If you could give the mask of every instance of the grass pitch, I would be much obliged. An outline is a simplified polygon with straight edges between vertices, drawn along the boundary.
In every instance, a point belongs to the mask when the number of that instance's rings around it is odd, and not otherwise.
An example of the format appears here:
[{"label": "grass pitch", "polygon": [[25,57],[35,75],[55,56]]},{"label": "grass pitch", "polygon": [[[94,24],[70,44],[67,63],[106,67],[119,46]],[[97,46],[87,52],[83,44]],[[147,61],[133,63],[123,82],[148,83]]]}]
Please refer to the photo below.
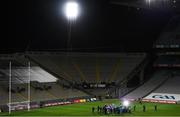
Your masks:
[{"label": "grass pitch", "polygon": [[[91,110],[92,106],[97,107],[99,104],[99,106],[103,106],[106,104],[111,104],[113,103],[119,105],[119,100],[115,100],[115,99],[113,100],[107,100],[94,102],[90,102],[75,104],[66,105],[62,106],[57,106],[49,107],[38,109],[32,109],[30,112],[26,111],[20,111],[12,112],[11,116],[104,116],[104,114],[96,112],[92,113]],[[180,105],[174,104],[157,104],[158,110],[156,111],[154,111],[154,103],[142,103],[146,105],[146,112],[141,111],[143,110],[143,105],[142,105],[138,103],[131,103],[132,107],[134,105],[136,105],[136,111],[132,111],[132,113],[130,114],[123,114],[123,116],[180,116]],[[8,116],[8,113],[0,113],[0,116]],[[111,114],[107,116],[116,116],[118,115]]]}]

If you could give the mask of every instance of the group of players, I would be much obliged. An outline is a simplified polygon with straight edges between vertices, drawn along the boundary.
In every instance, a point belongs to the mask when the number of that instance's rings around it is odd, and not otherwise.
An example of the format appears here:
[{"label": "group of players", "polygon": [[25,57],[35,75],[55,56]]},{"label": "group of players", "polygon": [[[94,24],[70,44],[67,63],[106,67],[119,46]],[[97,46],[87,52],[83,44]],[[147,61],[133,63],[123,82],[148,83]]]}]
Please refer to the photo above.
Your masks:
[{"label": "group of players", "polygon": [[107,114],[118,114],[127,113],[131,113],[131,106],[122,106],[124,105],[117,106],[114,104],[108,104],[110,105],[105,105],[101,107],[102,106],[97,106],[97,108],[93,107],[92,108],[92,112],[94,113],[95,112]]},{"label": "group of players", "polygon": [[[93,113],[96,112],[104,114],[116,114],[131,113],[132,111],[136,111],[136,105],[133,106],[133,108],[130,106],[124,106],[120,104],[119,106],[118,106],[114,104],[108,104],[110,105],[105,105],[101,107],[102,106],[98,106],[95,108],[96,107],[92,107],[92,111]],[[146,112],[146,106],[144,105],[141,106],[143,107],[142,110],[144,112]],[[157,111],[157,106],[155,103],[154,108],[154,110]]]}]

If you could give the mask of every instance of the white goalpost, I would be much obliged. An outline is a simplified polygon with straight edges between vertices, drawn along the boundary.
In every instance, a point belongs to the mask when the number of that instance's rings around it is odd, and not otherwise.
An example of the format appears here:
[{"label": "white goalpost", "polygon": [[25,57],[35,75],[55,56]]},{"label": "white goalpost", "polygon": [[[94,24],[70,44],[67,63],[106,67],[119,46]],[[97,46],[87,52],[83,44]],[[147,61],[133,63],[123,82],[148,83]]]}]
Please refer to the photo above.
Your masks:
[{"label": "white goalpost", "polygon": [[9,63],[9,101],[8,105],[9,109],[9,114],[11,114],[11,60]]},{"label": "white goalpost", "polygon": [[31,77],[31,65],[29,61],[28,64],[28,77],[29,75],[28,80],[28,102],[29,100],[28,107],[28,111],[30,111],[30,107],[31,95],[30,85]]},{"label": "white goalpost", "polygon": [[31,77],[31,65],[29,61],[28,64],[28,80],[27,85],[28,83],[28,90],[27,88],[28,93],[28,97],[27,101],[16,102],[12,102],[12,91],[11,93],[12,87],[12,63],[10,60],[9,65],[9,102],[8,100],[9,104],[8,102],[7,106],[8,104],[9,114],[11,114],[11,111],[13,110],[17,110],[28,109],[26,110],[30,111],[31,106],[30,108],[31,96],[31,91],[30,87]]}]

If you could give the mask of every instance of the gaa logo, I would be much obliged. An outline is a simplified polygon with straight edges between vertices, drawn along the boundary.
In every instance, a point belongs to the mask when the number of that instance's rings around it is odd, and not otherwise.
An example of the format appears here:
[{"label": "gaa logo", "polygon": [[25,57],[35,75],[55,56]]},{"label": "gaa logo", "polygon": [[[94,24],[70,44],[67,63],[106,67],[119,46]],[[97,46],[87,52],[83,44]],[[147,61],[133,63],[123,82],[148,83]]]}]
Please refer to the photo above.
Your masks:
[{"label": "gaa logo", "polygon": [[170,99],[175,100],[175,97],[173,96],[161,95],[155,95],[153,96],[152,97],[152,98],[161,99]]}]

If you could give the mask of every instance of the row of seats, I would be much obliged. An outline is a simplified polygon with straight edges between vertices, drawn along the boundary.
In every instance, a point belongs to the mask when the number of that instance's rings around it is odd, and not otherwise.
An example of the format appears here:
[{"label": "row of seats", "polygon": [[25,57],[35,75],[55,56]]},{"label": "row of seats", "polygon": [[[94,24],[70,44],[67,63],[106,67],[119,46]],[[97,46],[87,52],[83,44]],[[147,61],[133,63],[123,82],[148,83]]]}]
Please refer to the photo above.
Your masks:
[{"label": "row of seats", "polygon": [[[47,53],[49,54],[28,54],[28,58],[29,57],[52,72],[54,72],[60,76],[72,82],[76,82],[80,83],[85,81],[89,83],[112,82],[117,82],[122,80],[145,58],[145,54],[123,54],[125,53],[117,54],[104,54],[90,53],[92,54],[86,53],[79,53],[69,54],[63,53],[53,54]],[[12,60],[0,60],[0,100],[0,104],[4,104],[8,103],[8,93],[7,91],[9,79],[9,61],[11,61],[12,65],[12,88],[20,87],[24,87],[25,91],[20,92],[12,93],[12,102],[26,101],[28,97],[27,89],[27,83],[29,79],[28,64],[28,60],[23,56],[19,57],[19,56]],[[87,96],[87,94],[79,90],[71,88],[65,88],[57,83],[57,78],[52,75],[48,72],[44,70],[35,63],[31,62],[31,69],[30,74],[31,78],[31,82],[38,82],[39,84],[48,83],[52,88],[48,90],[36,90],[32,83],[31,86],[31,101],[52,100],[52,99],[67,98]],[[101,92],[103,93],[107,93],[109,89],[100,89],[96,91],[90,91],[95,95]]]},{"label": "row of seats", "polygon": [[157,41],[155,42],[154,47],[157,48],[180,48],[180,35],[179,37],[180,33],[180,16],[177,16],[173,17],[162,33]]},{"label": "row of seats", "polygon": [[162,70],[158,71],[155,73],[154,74],[149,80],[139,87],[131,92],[122,98],[129,99],[137,99],[142,98],[147,95],[154,90],[165,81],[169,78],[169,72],[165,70]]},{"label": "row of seats", "polygon": [[[9,74],[10,71],[9,66],[11,60],[11,62],[12,67],[11,72],[11,76],[12,82],[11,89],[12,93],[11,94],[12,102],[18,102],[27,101],[28,99],[28,89],[29,75],[28,62],[29,61],[22,57],[21,58],[18,62],[18,57],[15,57],[10,59],[6,59],[4,58],[0,60],[0,105],[3,105],[8,103],[9,95],[8,88],[9,90]],[[32,62],[31,63],[30,77],[31,83],[30,91],[31,95],[31,101],[40,101],[57,99],[68,98],[78,97],[87,96],[87,94],[83,92],[76,89],[67,88],[63,88],[59,83],[57,78],[52,75],[41,68],[37,65]],[[42,87],[46,89],[48,88],[48,90],[37,90],[37,87]],[[23,89],[23,91],[19,90]]]},{"label": "row of seats", "polygon": [[157,93],[165,93],[176,94],[180,94],[180,71],[179,70],[175,70],[175,71],[171,73],[171,77],[166,81],[168,82],[166,82],[160,87],[154,91],[152,92]]},{"label": "row of seats", "polygon": [[97,83],[102,82],[115,82],[120,81],[127,77],[127,76],[137,65],[141,63],[141,61],[145,58],[145,54],[134,55],[118,54],[95,54],[97,53],[91,54],[81,53],[77,53],[66,55],[66,53],[61,53],[52,55],[48,54],[40,54],[42,55],[36,54],[30,54],[29,57],[30,57],[37,62],[42,65],[49,70],[70,81],[79,82]]},{"label": "row of seats", "polygon": [[[57,78],[56,78],[47,72],[42,69],[38,66],[33,66],[29,69],[32,69],[30,70],[30,74],[29,73],[29,71],[28,67],[20,67],[16,66],[16,67],[13,66],[11,70],[12,81],[15,83],[25,83],[29,82],[29,75],[30,75],[31,78],[30,80],[32,81],[45,82],[56,82],[57,80]],[[8,77],[9,75],[9,68],[5,69],[0,68],[1,75],[4,77]]]},{"label": "row of seats", "polygon": [[160,55],[160,57],[159,55],[157,59],[154,64],[155,65],[169,65],[180,66],[180,56],[178,56],[172,55],[174,56],[170,55]]},{"label": "row of seats", "polygon": [[[51,82],[51,89],[47,90],[37,90],[33,87],[31,85],[30,92],[31,96],[29,97],[31,97],[31,101],[41,101],[48,100],[70,98],[78,97],[87,96],[87,94],[83,92],[76,89],[72,89],[70,88],[68,89],[64,88],[58,84],[54,83],[52,84]],[[28,99],[28,84],[19,84],[17,85],[16,83],[16,86],[25,87],[25,91],[21,92],[10,93],[12,94],[11,99],[12,97],[12,102],[18,102],[27,101]],[[0,87],[0,104],[3,105],[8,103],[9,95],[8,91],[6,89],[8,88]]]}]

